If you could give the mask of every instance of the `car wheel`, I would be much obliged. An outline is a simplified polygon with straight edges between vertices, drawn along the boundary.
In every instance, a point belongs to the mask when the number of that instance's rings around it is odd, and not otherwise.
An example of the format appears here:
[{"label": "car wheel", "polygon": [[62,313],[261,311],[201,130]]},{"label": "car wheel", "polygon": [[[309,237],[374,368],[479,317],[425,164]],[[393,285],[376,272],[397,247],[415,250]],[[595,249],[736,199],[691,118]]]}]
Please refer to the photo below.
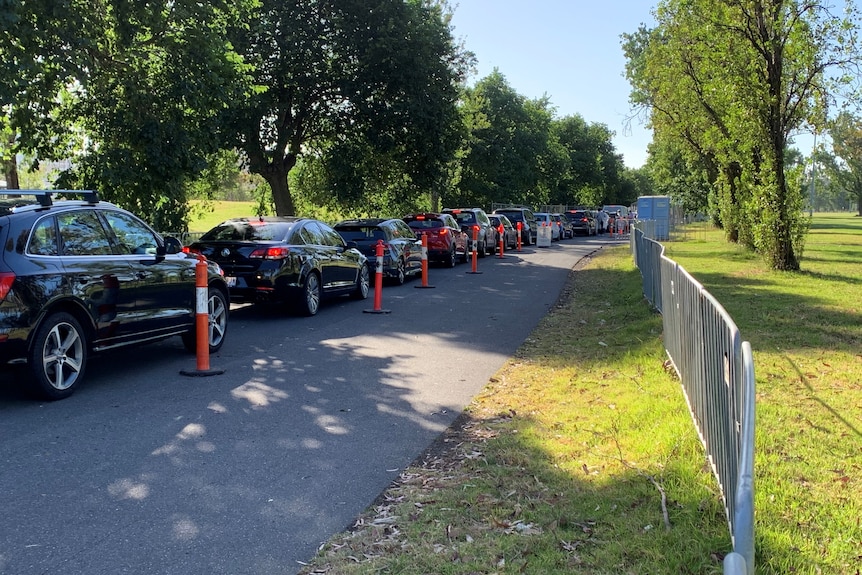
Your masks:
[{"label": "car wheel", "polygon": [[77,388],[82,380],[86,367],[89,352],[85,334],[79,322],[71,314],[60,312],[49,316],[40,326],[36,332],[28,358],[28,365],[32,376],[35,389],[40,395],[50,400],[58,400],[70,396]]},{"label": "car wheel", "polygon": [[320,304],[321,296],[320,280],[316,272],[310,272],[307,277],[302,292],[302,296],[298,303],[300,313],[307,316],[313,316],[318,312]]},{"label": "car wheel", "polygon": [[395,276],[393,276],[392,280],[394,285],[402,285],[406,282],[405,265],[402,260],[399,260],[396,270]]},{"label": "car wheel", "polygon": [[449,255],[446,261],[447,267],[452,268],[456,267],[457,259],[457,255],[454,246],[453,246],[450,251]]},{"label": "car wheel", "polygon": [[483,258],[486,257],[487,253],[487,247],[486,243],[482,242],[481,241],[478,245],[477,254],[479,258]]},{"label": "car wheel", "polygon": [[[208,294],[208,337],[209,353],[215,353],[220,349],[224,341],[227,326],[229,311],[229,304],[227,298],[222,291],[216,288],[210,288]],[[185,348],[190,352],[196,352],[197,348],[197,339],[196,326],[192,330],[182,335],[182,340]]]},{"label": "car wheel", "polygon": [[355,289],[353,295],[354,299],[366,299],[368,296],[370,288],[370,279],[368,266],[363,264],[359,270]]}]

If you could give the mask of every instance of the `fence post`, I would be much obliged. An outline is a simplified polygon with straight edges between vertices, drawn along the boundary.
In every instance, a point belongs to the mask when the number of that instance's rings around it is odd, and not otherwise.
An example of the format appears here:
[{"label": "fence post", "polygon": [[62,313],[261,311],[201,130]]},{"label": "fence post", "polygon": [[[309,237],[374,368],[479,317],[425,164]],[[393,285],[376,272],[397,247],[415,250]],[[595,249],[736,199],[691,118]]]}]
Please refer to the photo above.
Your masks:
[{"label": "fence post", "polygon": [[422,232],[421,236],[422,250],[421,270],[422,276],[422,280],[421,285],[413,287],[420,288],[433,288],[434,286],[428,285],[428,241],[426,232]]},{"label": "fence post", "polygon": [[378,240],[375,253],[376,257],[375,289],[374,306],[373,310],[363,310],[364,313],[385,314],[391,311],[382,309],[382,296],[383,274],[384,246],[383,240]]},{"label": "fence post", "polygon": [[207,376],[223,374],[225,370],[214,370],[210,368],[209,344],[210,340],[209,319],[208,266],[204,255],[198,254],[198,260],[195,266],[196,313],[195,318],[196,352],[196,370],[181,370],[181,375],[194,376]]}]

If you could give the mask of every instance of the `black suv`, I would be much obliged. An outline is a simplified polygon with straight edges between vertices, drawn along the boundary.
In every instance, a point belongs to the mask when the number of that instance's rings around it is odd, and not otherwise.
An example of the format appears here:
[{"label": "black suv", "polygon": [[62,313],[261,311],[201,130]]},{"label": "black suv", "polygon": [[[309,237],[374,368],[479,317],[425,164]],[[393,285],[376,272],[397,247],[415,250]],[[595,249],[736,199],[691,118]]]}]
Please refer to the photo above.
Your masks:
[{"label": "black suv", "polygon": [[538,232],[538,225],[534,214],[531,209],[524,207],[508,207],[494,210],[492,214],[498,214],[505,215],[516,228],[519,222],[521,224],[522,244],[528,246],[536,243]]},{"label": "black suv", "polygon": [[468,254],[473,251],[473,245],[474,231],[478,231],[478,239],[476,249],[478,257],[485,257],[488,253],[492,254],[496,253],[498,240],[497,239],[497,231],[484,210],[480,208],[445,208],[441,212],[451,214],[456,220],[461,229],[468,235]]},{"label": "black suv", "polygon": [[[93,191],[1,190],[0,199],[0,365],[26,363],[34,389],[45,398],[54,400],[68,397],[82,383],[90,353],[179,335],[188,350],[196,351],[196,257],[186,253],[177,239],[162,237],[136,216],[110,203],[100,201]],[[208,261],[208,327],[209,351],[216,352],[224,341],[229,311],[227,286],[217,265]],[[82,196],[83,200],[54,200],[59,196]]]}]

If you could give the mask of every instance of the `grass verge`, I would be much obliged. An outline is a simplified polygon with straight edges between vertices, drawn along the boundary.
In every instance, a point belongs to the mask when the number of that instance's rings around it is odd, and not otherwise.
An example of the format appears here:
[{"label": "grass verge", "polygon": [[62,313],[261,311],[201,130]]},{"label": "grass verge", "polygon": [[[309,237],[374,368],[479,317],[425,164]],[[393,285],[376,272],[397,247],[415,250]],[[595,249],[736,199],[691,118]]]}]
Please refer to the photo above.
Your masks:
[{"label": "grass verge", "polygon": [[[674,375],[665,371],[660,318],[643,300],[639,275],[626,248],[608,249],[573,273],[559,303],[452,427],[358,518],[353,528],[330,539],[299,574],[421,574],[532,573],[637,574],[722,573],[721,559],[732,548],[719,495]],[[862,281],[862,220],[818,215],[808,240],[802,273],[790,274],[766,271],[760,259],[723,242],[720,232],[697,232],[695,240],[668,243],[669,254],[695,276],[723,303],[754,348],[758,392],[756,454],[756,538],[758,573],[812,573],[858,574],[862,558],[862,432],[862,369],[859,286]]]}]

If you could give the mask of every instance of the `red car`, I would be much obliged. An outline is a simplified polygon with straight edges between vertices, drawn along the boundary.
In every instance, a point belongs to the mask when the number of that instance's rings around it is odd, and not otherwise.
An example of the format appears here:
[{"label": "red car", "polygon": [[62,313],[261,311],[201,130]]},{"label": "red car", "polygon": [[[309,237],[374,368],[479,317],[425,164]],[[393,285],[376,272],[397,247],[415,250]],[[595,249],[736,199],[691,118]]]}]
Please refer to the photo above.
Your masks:
[{"label": "red car", "polygon": [[459,259],[463,262],[467,262],[468,252],[468,238],[452,215],[445,213],[435,213],[430,212],[406,215],[403,219],[420,239],[425,232],[428,246],[428,261],[436,261],[453,268]]}]

